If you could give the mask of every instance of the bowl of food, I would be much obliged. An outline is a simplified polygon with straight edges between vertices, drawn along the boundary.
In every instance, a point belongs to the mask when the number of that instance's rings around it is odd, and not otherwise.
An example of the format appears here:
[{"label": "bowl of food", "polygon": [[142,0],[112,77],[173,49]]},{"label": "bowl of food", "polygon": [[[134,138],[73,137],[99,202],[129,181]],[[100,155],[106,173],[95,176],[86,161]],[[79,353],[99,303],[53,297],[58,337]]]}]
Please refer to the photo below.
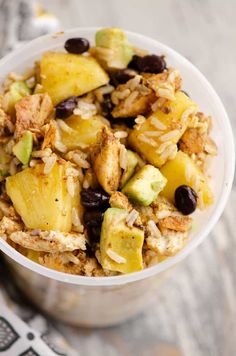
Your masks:
[{"label": "bowl of food", "polygon": [[146,308],[169,269],[195,249],[209,233],[222,213],[230,192],[234,173],[234,148],[232,131],[225,109],[214,90],[202,74],[186,59],[168,47],[152,39],[119,29],[79,28],[39,38],[14,51],[0,61],[1,85],[0,115],[1,119],[0,134],[0,163],[1,185],[0,208],[0,246],[19,286],[34,303],[53,316],[75,325],[104,326],[118,324]]}]

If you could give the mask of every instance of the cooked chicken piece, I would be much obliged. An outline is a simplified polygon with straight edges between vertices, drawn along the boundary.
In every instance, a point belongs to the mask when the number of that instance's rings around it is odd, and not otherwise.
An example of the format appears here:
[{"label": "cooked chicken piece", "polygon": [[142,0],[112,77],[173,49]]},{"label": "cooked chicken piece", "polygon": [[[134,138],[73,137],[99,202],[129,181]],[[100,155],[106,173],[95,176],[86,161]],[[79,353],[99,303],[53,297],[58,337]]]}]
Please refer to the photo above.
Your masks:
[{"label": "cooked chicken piece", "polygon": [[159,237],[153,237],[151,236],[146,239],[146,243],[148,248],[153,251],[157,252],[162,256],[173,256],[177,253],[183,248],[187,241],[187,233],[172,231],[174,230],[166,230],[164,235],[163,235]]},{"label": "cooked chicken piece", "polygon": [[161,94],[158,89],[168,89],[168,90],[172,89],[174,93],[175,91],[180,89],[182,82],[182,78],[181,80],[180,73],[176,70],[174,70],[170,68],[162,73],[158,74],[156,74],[142,73],[142,74],[144,78],[144,82],[147,87],[151,89],[159,96]]},{"label": "cooked chicken piece", "polygon": [[40,129],[44,125],[53,109],[53,105],[50,96],[47,94],[35,94],[33,95],[27,96],[20,100],[15,106],[16,110],[16,129],[15,134],[16,138],[20,138],[26,130],[35,129]]},{"label": "cooked chicken piece", "polygon": [[4,216],[0,222],[0,236],[4,236],[6,237],[11,234],[17,231],[23,230],[22,229],[22,224],[19,223],[5,216]]},{"label": "cooked chicken piece", "polygon": [[1,199],[0,200],[0,218],[4,216],[7,217],[11,218],[13,220],[18,220],[19,217],[17,215],[15,210],[13,206],[7,202]]},{"label": "cooked chicken piece", "polygon": [[201,135],[198,129],[194,128],[190,128],[185,131],[179,142],[179,148],[184,152],[190,155],[194,153],[196,154],[204,151],[204,147],[205,143],[206,135]]},{"label": "cooked chicken piece", "polygon": [[[81,274],[82,265],[80,259],[76,257],[73,253],[69,252],[66,252],[62,253],[51,253],[43,254],[45,255],[39,257],[39,263],[49,268],[57,270],[65,273],[76,274]],[[83,251],[82,254],[84,254],[85,255]]]},{"label": "cooked chicken piece", "polygon": [[104,127],[101,133],[92,155],[93,169],[95,173],[100,184],[107,193],[110,194],[114,193],[118,188],[121,175],[120,158],[119,160],[120,145],[119,141],[107,127]]},{"label": "cooked chicken piece", "polygon": [[[109,202],[110,206],[114,208],[125,209],[129,211],[129,212],[134,209],[134,208],[126,196],[122,193],[118,191],[117,191],[111,195]],[[135,221],[134,225],[137,226],[138,226],[142,225],[142,221],[140,215],[139,215]],[[137,210],[138,212],[138,210],[135,206],[135,210]]]},{"label": "cooked chicken piece", "polygon": [[31,249],[35,251],[56,252],[73,251],[77,249],[86,250],[86,243],[85,236],[77,233],[64,233],[52,231],[31,230],[26,232],[20,231],[10,234],[9,238],[16,243],[26,248]]},{"label": "cooked chicken piece", "polygon": [[111,195],[109,202],[110,206],[114,208],[126,209],[126,210],[130,211],[134,208],[133,207],[129,201],[127,197],[127,196],[122,193],[118,191],[117,191]]},{"label": "cooked chicken piece", "polygon": [[165,229],[167,229],[181,232],[185,232],[191,229],[192,223],[192,218],[188,216],[185,216],[178,215],[174,216],[169,216],[163,219],[159,220],[158,225],[161,231],[162,231]]},{"label": "cooked chicken piece", "polygon": [[52,120],[46,125],[45,130],[44,140],[42,146],[42,150],[43,150],[47,147],[49,147],[54,148],[55,146],[56,138],[57,126],[55,121],[53,120]]},{"label": "cooked chicken piece", "polygon": [[114,108],[112,112],[112,116],[115,118],[122,118],[135,117],[141,114],[143,114],[147,113],[150,109],[152,104],[155,102],[156,98],[155,94],[152,91],[151,93],[145,96],[141,96],[143,95],[138,93],[138,95],[134,100],[129,102],[129,96],[128,98],[123,100]]}]

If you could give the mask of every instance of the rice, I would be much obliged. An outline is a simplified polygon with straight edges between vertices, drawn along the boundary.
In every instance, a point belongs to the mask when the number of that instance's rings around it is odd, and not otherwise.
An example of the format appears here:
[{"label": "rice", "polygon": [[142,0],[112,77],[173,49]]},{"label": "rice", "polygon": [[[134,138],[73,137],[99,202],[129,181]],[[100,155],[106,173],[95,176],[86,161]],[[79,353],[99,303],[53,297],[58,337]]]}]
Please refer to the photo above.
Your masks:
[{"label": "rice", "polygon": [[75,188],[74,179],[72,176],[68,176],[66,182],[67,190],[70,196],[73,197],[74,197],[75,192]]},{"label": "rice", "polygon": [[151,138],[149,138],[143,134],[139,134],[141,135],[138,135],[138,139],[143,142],[148,144],[154,147],[158,146],[157,145],[156,141],[155,141]]},{"label": "rice", "polygon": [[128,214],[126,218],[126,222],[129,227],[132,227],[134,223],[138,217],[139,215],[138,211],[137,211],[134,209],[132,209],[129,214]]},{"label": "rice", "polygon": [[151,236],[156,237],[160,237],[161,235],[161,233],[156,224],[153,220],[149,220],[147,224],[151,232]]},{"label": "rice", "polygon": [[200,190],[198,193],[197,191],[197,205],[200,210],[204,210],[205,208],[205,206],[203,198],[203,194]]},{"label": "rice", "polygon": [[169,146],[168,147],[160,156],[161,160],[165,161],[166,159],[170,159],[170,156],[172,160],[173,159],[177,153],[177,145],[173,144]]},{"label": "rice", "polygon": [[167,142],[162,143],[158,148],[156,151],[157,154],[161,154],[170,146],[172,146],[172,142],[167,141]]},{"label": "rice", "polygon": [[159,120],[155,117],[152,117],[151,120],[151,124],[158,130],[165,130],[167,129],[166,125],[165,125]]},{"label": "rice", "polygon": [[52,152],[53,151],[49,148],[45,148],[47,149],[41,150],[33,151],[31,155],[34,158],[40,158],[47,157],[51,156]]},{"label": "rice", "polygon": [[156,92],[157,95],[163,98],[170,100],[170,101],[174,101],[176,99],[174,94],[174,90],[171,90],[163,88],[158,88]]},{"label": "rice", "polygon": [[131,94],[130,89],[127,88],[121,91],[116,90],[112,92],[111,97],[111,101],[112,99],[113,104],[118,105],[120,100],[122,100],[126,98]]},{"label": "rice", "polygon": [[29,78],[26,80],[26,83],[27,85],[30,89],[34,88],[35,84],[36,84],[36,80],[34,76]]},{"label": "rice", "polygon": [[101,103],[104,101],[104,95],[110,94],[115,88],[111,85],[109,84],[107,85],[95,90],[94,93],[96,97],[100,104]]},{"label": "rice", "polygon": [[189,165],[186,165],[185,168],[185,178],[187,182],[191,182],[190,181],[192,177],[192,173],[190,168]]},{"label": "rice", "polygon": [[113,250],[112,249],[108,249],[106,252],[107,255],[114,261],[120,264],[123,264],[127,262],[127,260],[123,257],[118,254]]},{"label": "rice", "polygon": [[64,121],[60,119],[58,119],[57,122],[61,130],[69,134],[73,133],[74,131],[73,129],[68,126],[65,122],[66,121]]},{"label": "rice", "polygon": [[83,183],[83,187],[84,189],[88,189],[90,186],[90,184],[88,180],[86,179],[84,179]]},{"label": "rice", "polygon": [[138,96],[139,95],[138,91],[134,91],[125,99],[124,106],[125,107],[127,108],[132,105],[134,101]]},{"label": "rice", "polygon": [[142,115],[138,115],[136,119],[135,118],[135,123],[140,125],[144,123],[146,120],[147,119],[143,116]]},{"label": "rice", "polygon": [[73,157],[73,161],[81,168],[87,169],[90,168],[90,163],[88,161],[81,157],[81,155],[77,153],[74,153]]},{"label": "rice", "polygon": [[171,211],[167,210],[160,210],[162,211],[158,211],[156,214],[157,219],[158,219],[160,220],[170,216],[171,215]]},{"label": "rice", "polygon": [[78,213],[78,209],[74,207],[72,209],[72,223],[74,226],[78,226],[82,224],[81,223]]},{"label": "rice", "polygon": [[190,116],[191,115],[195,114],[196,112],[196,108],[192,107],[191,107],[187,109],[186,109],[182,115],[181,117],[181,121],[185,124]]},{"label": "rice", "polygon": [[116,131],[114,134],[115,137],[119,139],[126,138],[128,136],[128,132],[126,131]]},{"label": "rice", "polygon": [[45,174],[49,174],[53,168],[57,160],[57,156],[54,154],[49,157],[43,157],[42,159],[45,164],[44,167],[43,173]]},{"label": "rice", "polygon": [[142,76],[140,75],[136,75],[134,78],[130,79],[127,83],[128,88],[132,91],[131,92],[135,89],[136,89],[138,85],[139,85],[142,78]]},{"label": "rice", "polygon": [[31,167],[35,167],[38,162],[37,160],[33,159],[31,161],[30,159],[29,166]]},{"label": "rice", "polygon": [[158,137],[162,134],[160,132],[156,131],[147,131],[143,132],[144,135],[148,137]]},{"label": "rice", "polygon": [[164,142],[172,139],[179,135],[179,130],[173,130],[171,131],[167,132],[169,133],[163,134],[161,137],[160,135],[160,139],[159,137],[160,141]]},{"label": "rice", "polygon": [[84,100],[78,100],[77,106],[78,107],[74,109],[73,114],[76,115],[80,116],[81,118],[85,120],[90,118],[95,115],[96,115],[97,111],[96,105],[95,105]]},{"label": "rice", "polygon": [[67,151],[67,147],[61,142],[61,138],[59,125],[56,122],[56,127],[55,140],[55,144],[54,144],[56,149],[61,152],[64,153]]}]

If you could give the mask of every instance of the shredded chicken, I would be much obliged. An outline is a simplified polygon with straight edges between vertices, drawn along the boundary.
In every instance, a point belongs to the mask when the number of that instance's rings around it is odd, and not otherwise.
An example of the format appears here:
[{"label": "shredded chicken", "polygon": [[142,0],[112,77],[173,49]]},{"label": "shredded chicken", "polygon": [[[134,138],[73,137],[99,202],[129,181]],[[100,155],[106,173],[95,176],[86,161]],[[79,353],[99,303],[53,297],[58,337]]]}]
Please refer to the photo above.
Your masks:
[{"label": "shredded chicken", "polygon": [[53,105],[51,99],[48,94],[36,94],[25,97],[18,102],[15,107],[16,109],[16,128],[15,135],[18,140],[26,130],[35,129],[40,129],[45,123],[53,109]]},{"label": "shredded chicken", "polygon": [[0,222],[0,236],[2,236],[6,237],[11,234],[17,231],[23,230],[22,229],[22,224],[15,221],[5,216],[4,216]]},{"label": "shredded chicken", "polygon": [[161,231],[162,231],[165,229],[167,229],[181,232],[185,232],[190,230],[192,225],[192,218],[188,216],[177,215],[175,216],[169,216],[163,219],[159,220],[158,225]]},{"label": "shredded chicken", "polygon": [[119,141],[107,127],[104,127],[98,140],[98,142],[92,155],[93,169],[95,173],[100,184],[107,193],[111,194],[117,190],[118,188],[121,175],[121,170],[119,158],[120,145]]},{"label": "shredded chicken", "polygon": [[45,133],[43,142],[42,146],[42,150],[48,147],[54,148],[55,146],[56,138],[57,126],[55,121],[53,120],[52,120],[47,124],[45,126]]},{"label": "shredded chicken", "polygon": [[36,251],[55,252],[73,251],[77,249],[86,250],[86,243],[85,236],[77,233],[63,233],[52,231],[31,230],[26,232],[20,231],[14,232],[9,235],[9,239],[22,246],[26,248],[31,249]]},{"label": "shredded chicken", "polygon": [[181,138],[181,139],[179,143],[179,148],[184,152],[190,155],[194,153],[196,154],[204,151],[204,147],[206,136],[207,135],[201,135],[198,129],[194,128],[191,128],[186,130],[186,131]]},{"label": "shredded chicken", "polygon": [[155,94],[152,91],[149,95],[145,96],[143,96],[139,94],[130,105],[126,105],[127,101],[123,100],[114,108],[112,112],[112,116],[115,118],[122,118],[135,117],[139,115],[147,113],[150,109],[151,105],[155,102],[156,98]]},{"label": "shredded chicken", "polygon": [[149,236],[146,240],[147,247],[151,250],[156,252],[160,254],[162,256],[173,256],[181,250],[184,246],[187,241],[187,233],[172,231],[174,230],[166,230],[164,235],[163,235],[159,237],[155,237]]}]

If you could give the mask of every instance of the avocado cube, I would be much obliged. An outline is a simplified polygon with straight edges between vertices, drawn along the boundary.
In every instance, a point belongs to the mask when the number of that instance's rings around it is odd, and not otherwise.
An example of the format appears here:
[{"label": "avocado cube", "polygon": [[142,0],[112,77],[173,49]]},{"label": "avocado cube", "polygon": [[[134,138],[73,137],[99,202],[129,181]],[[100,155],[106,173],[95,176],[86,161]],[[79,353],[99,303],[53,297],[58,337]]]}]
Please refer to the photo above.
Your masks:
[{"label": "avocado cube", "polygon": [[119,68],[117,69],[125,68],[131,60],[134,54],[133,48],[128,41],[124,31],[118,28],[105,28],[98,31],[95,36],[96,46],[106,48],[112,50],[113,54],[106,62],[106,65],[110,68]]},{"label": "avocado cube", "polygon": [[160,170],[151,165],[146,165],[140,169],[127,183],[122,190],[123,193],[128,196],[129,199],[141,205],[146,206],[150,205],[156,198],[161,190],[166,186],[167,180],[160,172]]},{"label": "avocado cube", "polygon": [[143,269],[142,256],[142,248],[144,240],[144,230],[134,226],[131,227],[127,226],[126,221],[128,211],[124,209],[112,208],[108,208],[105,213],[102,225],[100,245],[101,255],[101,263],[103,268],[111,271],[115,271],[123,273],[129,273],[141,270]]},{"label": "avocado cube", "polygon": [[8,98],[7,110],[7,113],[11,115],[13,115],[15,111],[15,104],[25,96],[31,94],[31,90],[24,81],[16,81],[10,85],[9,92],[6,94]]},{"label": "avocado cube", "polygon": [[121,189],[132,176],[134,173],[136,167],[138,163],[138,159],[137,154],[132,151],[128,150],[127,151],[127,165],[126,169],[123,174],[121,180],[120,185]]},{"label": "avocado cube", "polygon": [[18,142],[13,148],[13,152],[16,157],[25,165],[28,164],[32,152],[33,144],[33,137],[32,132],[28,131],[26,131]]}]

